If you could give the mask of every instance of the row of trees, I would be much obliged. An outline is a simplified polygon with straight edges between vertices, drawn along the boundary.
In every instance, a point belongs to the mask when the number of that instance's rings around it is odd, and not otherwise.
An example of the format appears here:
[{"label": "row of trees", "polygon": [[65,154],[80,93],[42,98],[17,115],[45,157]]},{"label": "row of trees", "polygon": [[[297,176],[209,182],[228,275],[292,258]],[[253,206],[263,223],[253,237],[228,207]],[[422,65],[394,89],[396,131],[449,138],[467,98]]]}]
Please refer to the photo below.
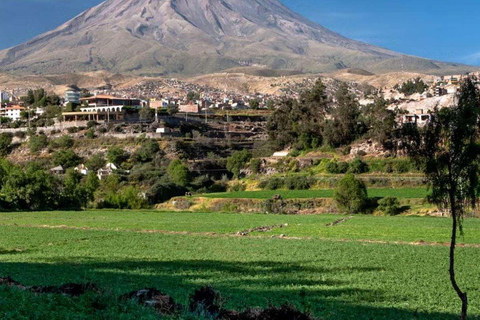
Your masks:
[{"label": "row of trees", "polygon": [[327,96],[325,85],[319,80],[313,88],[302,93],[299,100],[293,99],[284,100],[269,120],[267,127],[271,141],[275,143],[279,149],[288,146],[292,146],[299,150],[314,149],[324,145],[328,145],[335,148],[348,145],[360,137],[368,137],[377,141],[386,146],[391,146],[396,131],[396,112],[387,109],[388,102],[381,98],[377,98],[374,104],[361,108],[354,94],[349,91],[347,84],[342,84],[335,95],[335,103]]}]

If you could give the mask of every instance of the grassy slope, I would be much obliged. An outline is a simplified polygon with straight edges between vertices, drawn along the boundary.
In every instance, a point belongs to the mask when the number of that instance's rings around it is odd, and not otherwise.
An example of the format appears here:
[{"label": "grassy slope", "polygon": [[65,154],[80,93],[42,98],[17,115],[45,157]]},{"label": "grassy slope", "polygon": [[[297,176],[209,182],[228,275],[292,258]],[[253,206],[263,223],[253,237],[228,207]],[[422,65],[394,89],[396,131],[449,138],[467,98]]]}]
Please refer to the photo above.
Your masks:
[{"label": "grassy slope", "polygon": [[[327,190],[275,190],[253,191],[207,194],[203,196],[210,198],[245,199],[268,199],[278,194],[287,199],[323,198],[329,198],[333,197],[334,190],[331,189]],[[420,188],[390,189],[368,189],[368,193],[370,197],[382,197],[391,196],[408,199],[421,198],[425,198],[428,190]]]},{"label": "grassy slope", "polygon": [[[118,212],[0,214],[0,275],[10,275],[28,285],[40,285],[92,281],[108,291],[100,298],[89,296],[74,299],[58,296],[37,296],[0,287],[0,310],[8,310],[1,318],[17,318],[30,316],[33,309],[38,318],[103,318],[121,313],[125,319],[154,317],[150,311],[133,305],[122,307],[113,302],[122,293],[144,287],[157,287],[170,294],[180,302],[186,303],[189,293],[196,287],[208,284],[214,286],[228,298],[228,307],[241,308],[245,305],[254,306],[270,303],[279,304],[288,300],[302,308],[301,290],[306,292],[306,301],[316,315],[328,319],[412,319],[416,309],[423,319],[450,319],[459,307],[447,279],[447,248],[423,246],[327,241],[318,239],[288,240],[283,239],[169,234],[150,234],[130,232],[48,229],[14,226],[59,223],[66,225],[86,225],[92,222],[108,229],[142,227],[150,220],[150,229],[177,230],[196,230],[226,232],[251,226],[250,220],[262,224],[290,222],[289,228],[281,229],[282,233],[315,236],[317,228],[329,233],[330,238],[358,237],[361,229],[363,238],[379,238],[411,241],[414,234],[428,235],[433,240],[443,241],[443,233],[448,231],[448,219],[397,217],[393,218],[357,217],[335,227],[322,227],[327,222],[335,220],[336,216],[286,216],[199,214],[183,213],[179,214]],[[475,271],[480,261],[480,248],[460,248],[458,271],[462,286],[469,291],[471,315],[480,317],[480,275]],[[479,234],[480,221],[466,219],[467,234]]]}]

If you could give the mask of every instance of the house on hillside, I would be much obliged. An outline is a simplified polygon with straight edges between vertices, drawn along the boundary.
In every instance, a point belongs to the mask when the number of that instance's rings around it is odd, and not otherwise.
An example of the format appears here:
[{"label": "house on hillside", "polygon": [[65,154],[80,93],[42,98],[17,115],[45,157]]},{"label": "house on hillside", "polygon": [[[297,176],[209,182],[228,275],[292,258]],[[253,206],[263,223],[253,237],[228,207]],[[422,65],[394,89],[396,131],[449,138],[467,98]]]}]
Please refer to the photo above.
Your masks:
[{"label": "house on hillside", "polygon": [[61,175],[65,174],[65,170],[62,165],[55,167],[51,169],[50,170],[51,173],[57,175]]},{"label": "house on hillside", "polygon": [[11,119],[13,121],[20,120],[21,118],[21,114],[22,112],[27,110],[26,108],[18,105],[7,105],[7,106],[0,108],[0,117],[3,117]]},{"label": "house on hillside", "polygon": [[102,180],[107,177],[111,175],[116,171],[118,170],[118,168],[115,164],[111,163],[107,163],[104,168],[99,169],[97,172],[97,176],[99,180]]},{"label": "house on hillside", "polygon": [[86,176],[87,174],[88,176],[89,170],[84,164],[80,164],[80,165],[74,168],[75,171],[81,174]]}]

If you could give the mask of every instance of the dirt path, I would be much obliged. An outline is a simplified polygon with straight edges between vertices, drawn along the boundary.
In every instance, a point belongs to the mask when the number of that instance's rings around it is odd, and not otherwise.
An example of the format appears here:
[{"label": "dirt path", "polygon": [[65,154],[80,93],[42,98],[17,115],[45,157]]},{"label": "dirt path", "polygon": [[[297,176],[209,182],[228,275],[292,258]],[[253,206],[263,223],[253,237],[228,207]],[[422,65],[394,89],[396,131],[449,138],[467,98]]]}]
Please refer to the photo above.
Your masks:
[{"label": "dirt path", "polygon": [[[266,236],[256,235],[244,235],[240,232],[234,233],[199,232],[179,231],[157,230],[131,229],[114,229],[102,228],[80,227],[61,225],[56,226],[48,225],[0,225],[0,227],[14,227],[21,228],[44,229],[82,230],[86,231],[115,232],[132,233],[157,234],[176,235],[210,236],[211,237],[239,237],[261,239],[267,238]],[[272,235],[271,238],[286,240],[317,240],[337,242],[353,242],[369,244],[407,245],[414,246],[448,247],[451,243],[447,242],[437,242],[415,241],[417,242],[399,241],[373,240],[365,239],[349,239],[345,238],[341,239],[336,238],[314,237],[294,237],[283,235]],[[469,244],[461,243],[456,245],[458,247],[471,248],[480,248],[480,244]],[[256,227],[251,230],[257,229]]]}]

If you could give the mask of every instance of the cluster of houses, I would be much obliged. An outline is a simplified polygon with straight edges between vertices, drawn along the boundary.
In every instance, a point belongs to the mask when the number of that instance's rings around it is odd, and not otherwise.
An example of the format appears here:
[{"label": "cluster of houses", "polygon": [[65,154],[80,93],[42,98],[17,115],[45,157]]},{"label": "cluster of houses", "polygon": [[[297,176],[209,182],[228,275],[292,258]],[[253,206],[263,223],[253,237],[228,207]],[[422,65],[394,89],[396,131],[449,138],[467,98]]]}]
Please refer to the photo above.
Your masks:
[{"label": "cluster of houses", "polygon": [[[115,164],[111,163],[107,163],[104,167],[97,170],[97,176],[99,180],[102,180],[118,171],[118,167]],[[77,172],[82,175],[87,176],[91,171],[84,165],[86,164],[82,164],[74,168],[75,172]],[[57,175],[61,175],[65,174],[66,170],[62,165],[50,169],[50,173]]]}]

